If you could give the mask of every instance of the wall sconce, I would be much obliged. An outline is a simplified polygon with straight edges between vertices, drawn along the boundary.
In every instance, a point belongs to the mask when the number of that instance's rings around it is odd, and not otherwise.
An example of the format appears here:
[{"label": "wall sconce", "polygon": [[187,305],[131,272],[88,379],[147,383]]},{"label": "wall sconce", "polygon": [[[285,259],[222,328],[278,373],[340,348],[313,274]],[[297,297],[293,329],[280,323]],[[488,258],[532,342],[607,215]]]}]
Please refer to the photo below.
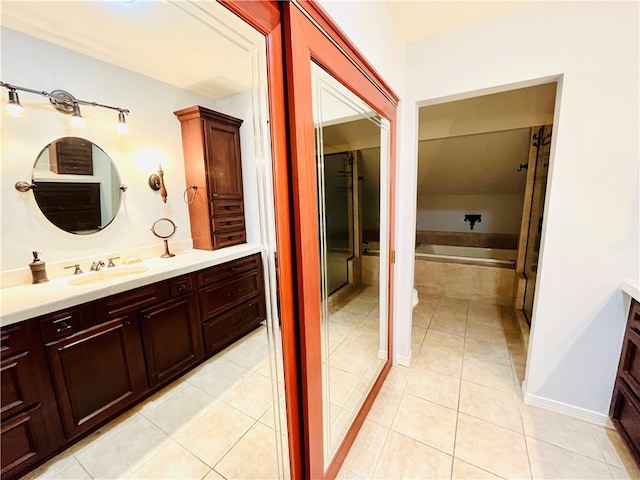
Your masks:
[{"label": "wall sconce", "polygon": [[481,223],[481,215],[479,214],[465,214],[464,219],[464,221],[469,223],[470,225],[470,230],[473,230],[475,224],[477,223]]},{"label": "wall sconce", "polygon": [[160,195],[164,203],[166,203],[168,194],[164,182],[164,172],[160,163],[158,173],[150,175],[148,182],[151,189],[155,191],[160,191]]},{"label": "wall sconce", "polygon": [[118,118],[117,131],[121,134],[128,134],[128,127],[125,120],[125,115],[129,115],[129,110],[122,108],[78,99],[69,93],[63,90],[53,90],[52,92],[40,91],[24,87],[13,85],[0,81],[0,86],[9,90],[9,99],[6,105],[6,110],[8,115],[16,117],[24,116],[24,108],[20,103],[17,90],[41,95],[47,97],[54,108],[59,112],[67,115],[71,115],[71,126],[81,128],[87,125],[80,111],[80,105],[84,105],[104,108],[118,111]]}]

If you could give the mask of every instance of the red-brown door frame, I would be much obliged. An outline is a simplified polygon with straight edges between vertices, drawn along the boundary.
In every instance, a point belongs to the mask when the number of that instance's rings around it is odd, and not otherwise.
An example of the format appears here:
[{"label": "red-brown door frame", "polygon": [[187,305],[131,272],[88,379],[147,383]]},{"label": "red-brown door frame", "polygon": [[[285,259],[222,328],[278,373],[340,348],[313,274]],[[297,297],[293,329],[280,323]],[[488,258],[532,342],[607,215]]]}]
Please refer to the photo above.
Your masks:
[{"label": "red-brown door frame", "polygon": [[[393,248],[393,208],[395,168],[395,130],[397,97],[332,22],[315,2],[285,2],[283,6],[287,85],[289,105],[289,133],[291,154],[292,206],[294,221],[293,227],[299,301],[298,306],[298,320],[300,327],[300,339],[302,402],[301,406],[306,474],[313,479],[335,477],[365,418],[390,368],[392,335],[391,322],[392,302],[389,294],[388,311],[389,355],[382,371],[328,468],[324,469],[322,402],[320,289],[317,187],[312,106],[311,61],[318,64],[390,122],[390,153],[389,254]],[[393,281],[393,271],[388,264],[389,288]]]},{"label": "red-brown door frame", "polygon": [[304,449],[300,411],[300,392],[299,387],[300,367],[298,348],[297,300],[296,296],[293,265],[296,263],[292,248],[292,222],[290,203],[290,190],[289,159],[287,145],[287,118],[286,114],[281,10],[279,2],[264,0],[240,1],[224,0],[217,0],[245,21],[265,35],[267,48],[267,63],[269,99],[272,163],[274,182],[274,200],[276,223],[276,235],[278,258],[278,296],[283,348],[283,362],[288,432],[289,462],[292,480],[305,479]]}]

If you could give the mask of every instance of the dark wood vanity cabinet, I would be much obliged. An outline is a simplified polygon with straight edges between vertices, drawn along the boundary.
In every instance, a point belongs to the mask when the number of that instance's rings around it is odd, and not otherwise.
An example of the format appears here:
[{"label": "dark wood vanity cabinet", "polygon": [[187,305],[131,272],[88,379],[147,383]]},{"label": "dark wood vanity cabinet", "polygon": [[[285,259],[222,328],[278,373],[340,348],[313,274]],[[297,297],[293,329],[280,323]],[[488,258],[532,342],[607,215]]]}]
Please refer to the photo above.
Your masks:
[{"label": "dark wood vanity cabinet", "polygon": [[2,423],[0,428],[1,448],[1,478],[16,478],[39,463],[62,444],[63,440],[59,414],[51,383],[37,322],[26,322],[3,328],[1,332],[0,347],[1,354],[0,373],[1,380],[0,415]]},{"label": "dark wood vanity cabinet", "polygon": [[50,171],[61,174],[93,175],[93,145],[90,141],[76,137],[65,137],[62,141],[52,142],[49,146]]},{"label": "dark wood vanity cabinet", "polygon": [[610,415],[616,428],[634,456],[636,463],[640,464],[640,303],[632,299],[622,350],[621,356],[611,404]]},{"label": "dark wood vanity cabinet", "polygon": [[256,254],[246,258],[227,263],[198,273],[200,306],[203,323],[202,327],[206,355],[212,355],[258,327],[265,318],[265,297],[262,264],[260,254]]},{"label": "dark wood vanity cabinet", "polygon": [[138,323],[135,312],[121,315],[72,335],[47,344],[48,357],[66,437],[71,439],[99,425],[138,399],[148,389],[141,340]]},{"label": "dark wood vanity cabinet", "polygon": [[1,344],[2,394],[1,398],[2,479],[17,478],[58,451],[110,420],[146,396],[160,388],[257,327],[265,318],[265,300],[261,256],[256,254],[202,270],[131,290],[3,328]]},{"label": "dark wood vanity cabinet", "polygon": [[200,321],[197,314],[196,294],[189,294],[177,300],[171,300],[150,308],[141,311],[140,318],[148,377],[152,388],[174,378],[199,362],[203,356],[202,338],[200,332]]},{"label": "dark wood vanity cabinet", "polygon": [[213,250],[246,242],[240,143],[240,128],[242,120],[199,106],[194,106],[174,112],[181,124],[185,168],[187,185],[197,187],[196,192],[189,192],[194,198],[189,207],[191,229],[194,247],[198,249]]}]

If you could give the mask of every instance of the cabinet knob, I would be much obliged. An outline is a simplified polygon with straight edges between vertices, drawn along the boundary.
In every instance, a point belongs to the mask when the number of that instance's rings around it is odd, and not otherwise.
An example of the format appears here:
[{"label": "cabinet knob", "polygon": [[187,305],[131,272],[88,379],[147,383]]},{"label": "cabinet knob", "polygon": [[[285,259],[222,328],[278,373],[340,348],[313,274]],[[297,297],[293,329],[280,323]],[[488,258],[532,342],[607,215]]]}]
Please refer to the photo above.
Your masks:
[{"label": "cabinet knob", "polygon": [[216,193],[212,193],[212,197],[214,198],[218,197],[218,194]]},{"label": "cabinet knob", "polygon": [[184,283],[180,283],[178,286],[178,291],[181,292],[187,290],[187,285]]},{"label": "cabinet knob", "polygon": [[[131,321],[127,320],[126,319],[123,323],[124,326],[128,326],[131,325]],[[146,317],[148,317],[147,315]]]}]

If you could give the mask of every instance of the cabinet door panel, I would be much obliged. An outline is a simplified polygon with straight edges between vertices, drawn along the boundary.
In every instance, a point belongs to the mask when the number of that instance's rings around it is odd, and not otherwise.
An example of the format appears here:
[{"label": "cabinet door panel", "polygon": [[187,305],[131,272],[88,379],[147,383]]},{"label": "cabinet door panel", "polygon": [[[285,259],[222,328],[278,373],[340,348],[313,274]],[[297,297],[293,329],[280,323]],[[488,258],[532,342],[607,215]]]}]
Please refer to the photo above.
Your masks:
[{"label": "cabinet door panel", "polygon": [[174,377],[196,363],[202,358],[203,352],[201,336],[199,331],[200,323],[197,313],[196,297],[192,294],[183,297],[178,301],[171,301],[142,311],[140,317],[145,355],[149,380],[152,387]]},{"label": "cabinet door panel", "polygon": [[34,403],[38,401],[38,398],[34,383],[27,380],[31,373],[29,364],[28,352],[25,351],[13,357],[3,360],[0,367],[1,397],[0,395],[1,407],[0,412],[3,420]]},{"label": "cabinet door panel", "polygon": [[12,477],[19,475],[41,460],[52,448],[47,448],[41,433],[45,427],[40,406],[36,406],[30,410],[22,413],[3,423],[0,430],[1,446],[1,474],[3,478]]},{"label": "cabinet door panel", "polygon": [[630,449],[636,460],[640,459],[640,402],[636,396],[628,389],[624,381],[617,380],[612,401],[612,421]]},{"label": "cabinet door panel", "polygon": [[210,194],[213,199],[229,200],[234,199],[238,200],[242,199],[242,178],[240,156],[239,131],[232,127],[204,120],[205,133],[207,168],[211,190]]},{"label": "cabinet door panel", "polygon": [[65,432],[68,438],[72,437],[89,429],[116,413],[141,395],[147,386],[144,374],[144,363],[137,324],[127,315],[89,329],[81,333],[47,346],[49,356]]}]

